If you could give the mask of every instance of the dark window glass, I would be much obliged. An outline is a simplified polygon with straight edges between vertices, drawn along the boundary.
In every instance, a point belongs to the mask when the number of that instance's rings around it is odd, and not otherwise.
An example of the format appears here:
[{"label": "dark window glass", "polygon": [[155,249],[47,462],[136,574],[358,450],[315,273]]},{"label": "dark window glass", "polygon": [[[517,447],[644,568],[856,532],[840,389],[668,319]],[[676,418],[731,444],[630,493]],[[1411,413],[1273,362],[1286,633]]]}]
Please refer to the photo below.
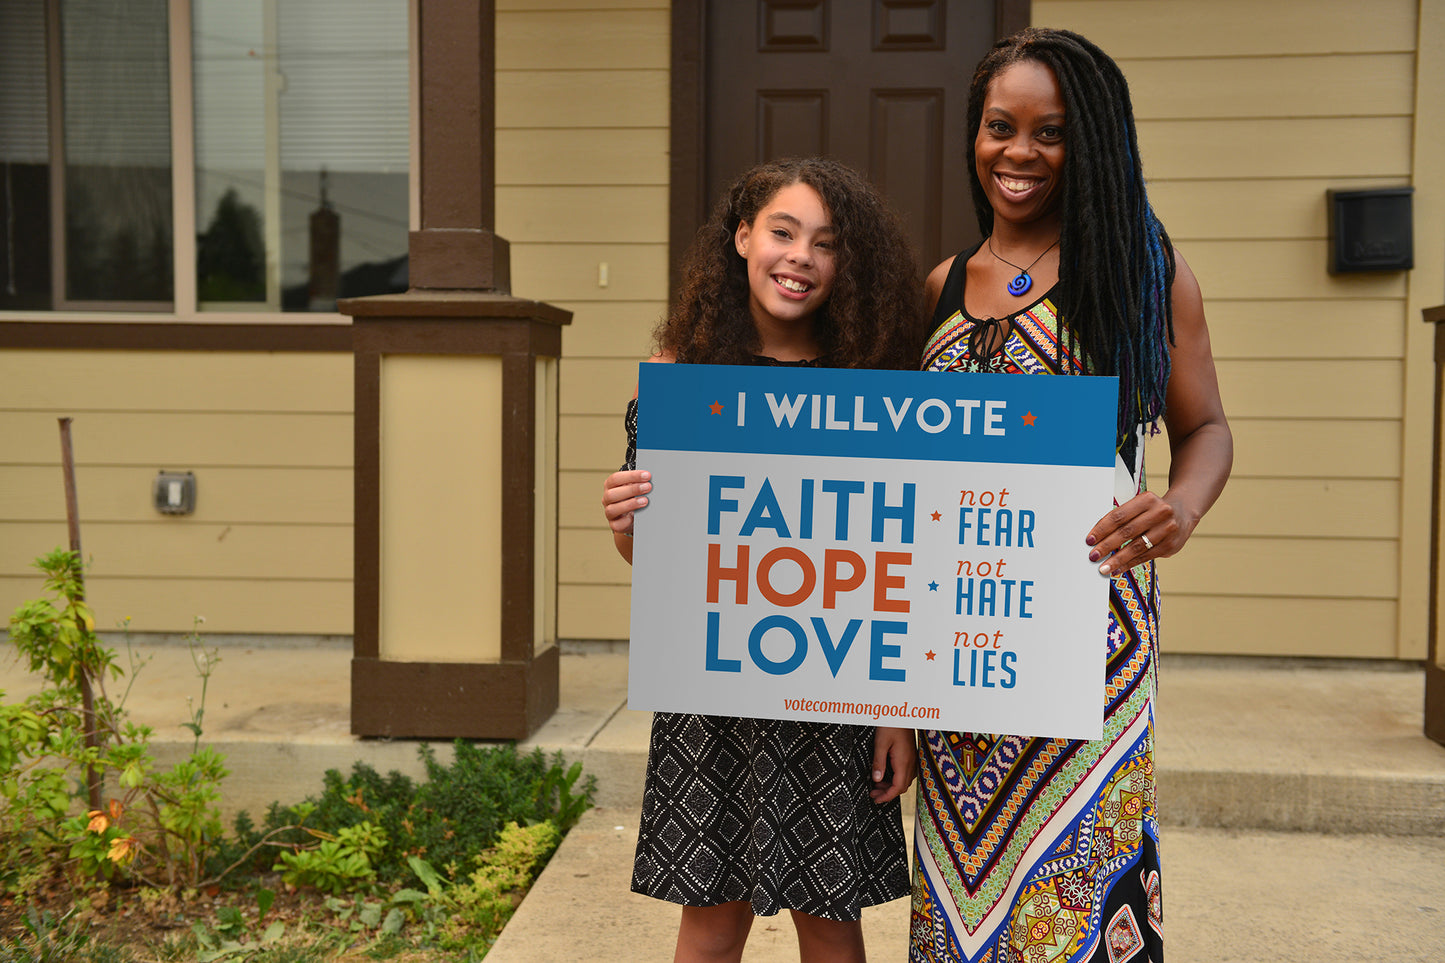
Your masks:
[{"label": "dark window glass", "polygon": [[64,147],[65,299],[74,302],[151,302],[166,307],[173,299],[173,225],[167,7],[165,0],[61,0]]},{"label": "dark window glass", "polygon": [[45,0],[3,0],[0,4],[0,310],[48,309],[52,306],[49,127],[47,113],[46,23]]}]

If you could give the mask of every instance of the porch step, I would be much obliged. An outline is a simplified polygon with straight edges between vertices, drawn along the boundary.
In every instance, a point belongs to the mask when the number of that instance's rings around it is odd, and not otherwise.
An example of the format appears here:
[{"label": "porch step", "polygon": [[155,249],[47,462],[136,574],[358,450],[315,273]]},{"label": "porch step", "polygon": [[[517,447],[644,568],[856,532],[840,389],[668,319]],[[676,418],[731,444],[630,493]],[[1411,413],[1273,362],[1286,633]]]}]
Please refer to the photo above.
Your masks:
[{"label": "porch step", "polygon": [[[1423,674],[1418,666],[1399,663],[1175,656],[1162,660],[1156,718],[1159,807],[1165,825],[1223,829],[1445,836],[1445,748],[1423,736]],[[626,810],[640,808],[651,715],[625,709],[626,650],[576,646],[562,660],[563,708],[526,743],[583,760],[585,770],[598,778],[598,804]]]}]

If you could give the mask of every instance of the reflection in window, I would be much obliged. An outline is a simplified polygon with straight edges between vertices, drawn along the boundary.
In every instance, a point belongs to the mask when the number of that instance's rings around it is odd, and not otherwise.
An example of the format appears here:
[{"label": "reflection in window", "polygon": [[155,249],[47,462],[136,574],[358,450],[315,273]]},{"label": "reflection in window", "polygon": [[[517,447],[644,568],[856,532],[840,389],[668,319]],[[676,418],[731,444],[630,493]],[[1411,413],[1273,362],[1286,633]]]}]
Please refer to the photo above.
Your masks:
[{"label": "reflection in window", "polygon": [[406,290],[409,161],[407,9],[404,0],[197,0],[192,4],[195,99],[198,297],[203,307],[332,311],[337,298]]},{"label": "reflection in window", "polygon": [[[88,308],[161,309],[173,302],[174,225],[173,221],[167,0],[3,0],[0,4],[0,175],[3,270],[0,309],[48,309],[71,305]],[[62,123],[51,123],[57,109]]]},{"label": "reflection in window", "polygon": [[6,0],[0,4],[0,309],[50,309],[52,300],[50,208],[49,137],[46,85],[45,0]]},{"label": "reflection in window", "polygon": [[[407,0],[194,0],[188,7],[166,0],[0,0],[0,310],[100,309],[166,309],[175,304],[175,250],[190,251],[193,239],[176,237],[177,210],[188,225],[192,203],[197,298],[204,308],[240,310],[333,310],[336,298],[403,290],[407,288],[409,95]],[[170,25],[191,14],[193,105],[191,122],[172,128]],[[194,131],[196,196],[176,198],[171,159]]]},{"label": "reflection in window", "polygon": [[67,301],[168,302],[173,300],[173,231],[167,0],[64,0],[61,4],[64,122],[65,291]]}]

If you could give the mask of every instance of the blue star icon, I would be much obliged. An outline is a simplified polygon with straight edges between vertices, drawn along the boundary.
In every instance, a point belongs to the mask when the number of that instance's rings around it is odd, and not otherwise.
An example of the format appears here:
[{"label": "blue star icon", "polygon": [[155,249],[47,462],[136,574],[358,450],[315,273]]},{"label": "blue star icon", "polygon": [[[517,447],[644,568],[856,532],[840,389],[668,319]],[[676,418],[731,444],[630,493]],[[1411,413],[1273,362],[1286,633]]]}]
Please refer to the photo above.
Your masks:
[{"label": "blue star icon", "polygon": [[928,587],[931,592],[936,592],[939,587],[939,583],[935,582],[928,583]]}]

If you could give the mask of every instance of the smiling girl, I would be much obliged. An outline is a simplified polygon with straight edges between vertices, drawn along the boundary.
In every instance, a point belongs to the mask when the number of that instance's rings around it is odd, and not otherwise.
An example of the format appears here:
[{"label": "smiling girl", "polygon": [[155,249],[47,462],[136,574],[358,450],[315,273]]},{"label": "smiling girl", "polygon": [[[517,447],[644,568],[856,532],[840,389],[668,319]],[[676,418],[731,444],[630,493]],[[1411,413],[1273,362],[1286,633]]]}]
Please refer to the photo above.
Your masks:
[{"label": "smiling girl", "polygon": [[[864,960],[860,909],[908,894],[907,862],[898,799],[917,771],[913,731],[906,729],[655,713],[632,889],[683,905],[675,960],[739,960],[754,917],[790,909],[804,963]],[[896,218],[865,179],[846,166],[821,158],[767,163],[744,174],[723,197],[688,252],[677,302],[657,333],[653,362],[895,368],[915,368],[924,333],[915,264]],[[620,554],[632,561],[633,514],[646,508],[652,476],[635,465],[637,403],[628,408],[628,452],[624,469],[609,476],[604,487],[603,508]]]}]

